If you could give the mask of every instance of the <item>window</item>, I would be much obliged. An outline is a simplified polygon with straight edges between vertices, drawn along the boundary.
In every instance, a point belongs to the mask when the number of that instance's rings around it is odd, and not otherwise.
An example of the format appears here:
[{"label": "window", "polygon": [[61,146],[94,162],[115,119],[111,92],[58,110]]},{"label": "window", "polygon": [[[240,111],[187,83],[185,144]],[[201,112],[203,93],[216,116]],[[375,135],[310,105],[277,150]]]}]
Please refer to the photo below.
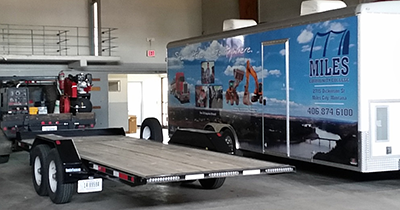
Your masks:
[{"label": "window", "polygon": [[109,88],[109,92],[120,92],[121,90],[121,81],[119,80],[112,80],[114,81],[109,81],[108,84]]}]

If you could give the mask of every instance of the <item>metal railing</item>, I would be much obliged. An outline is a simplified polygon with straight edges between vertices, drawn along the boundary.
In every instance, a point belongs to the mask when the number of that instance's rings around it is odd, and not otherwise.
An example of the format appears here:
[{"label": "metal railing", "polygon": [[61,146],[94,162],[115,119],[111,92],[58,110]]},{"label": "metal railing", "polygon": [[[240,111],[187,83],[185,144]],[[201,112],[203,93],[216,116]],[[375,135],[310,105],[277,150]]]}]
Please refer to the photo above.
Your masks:
[{"label": "metal railing", "polygon": [[[0,24],[0,54],[7,55],[41,55],[64,56],[85,56],[90,55],[90,46],[89,28],[85,27],[52,26],[19,25],[6,24]],[[116,28],[102,28],[101,38],[102,42],[102,56],[116,56],[117,42],[116,44],[117,37],[115,36]]]}]

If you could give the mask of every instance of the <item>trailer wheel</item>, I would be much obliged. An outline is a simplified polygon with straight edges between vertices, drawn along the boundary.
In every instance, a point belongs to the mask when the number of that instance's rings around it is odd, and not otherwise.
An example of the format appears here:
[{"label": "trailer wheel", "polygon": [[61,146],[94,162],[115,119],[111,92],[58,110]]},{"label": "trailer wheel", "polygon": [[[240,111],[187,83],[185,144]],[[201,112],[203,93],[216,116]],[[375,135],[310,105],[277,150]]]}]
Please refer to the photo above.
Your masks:
[{"label": "trailer wheel", "polygon": [[220,188],[223,184],[225,180],[225,178],[213,178],[209,179],[200,179],[199,181],[201,185],[204,189],[215,189]]},{"label": "trailer wheel", "polygon": [[47,168],[45,167],[46,159],[50,150],[49,146],[45,144],[42,144],[35,146],[31,151],[30,157],[32,162],[32,179],[34,188],[38,195],[43,196],[49,195],[48,194],[46,182],[47,178]]},{"label": "trailer wheel", "polygon": [[7,163],[9,160],[10,155],[0,155],[0,164],[3,163]]},{"label": "trailer wheel", "polygon": [[231,152],[229,153],[231,154],[235,154],[236,150],[235,146],[235,142],[233,133],[229,129],[225,129],[222,134],[222,137],[225,142],[226,142],[229,147]]},{"label": "trailer wheel", "polygon": [[159,122],[156,118],[146,118],[141,125],[140,137],[141,139],[152,140],[159,142],[163,142],[162,128],[160,123]]},{"label": "trailer wheel", "polygon": [[53,203],[57,204],[68,203],[71,199],[74,193],[75,189],[75,183],[63,183],[64,179],[64,175],[63,170],[62,163],[57,150],[55,149],[51,149],[48,156],[46,163],[48,174],[48,181],[47,183],[49,196]]},{"label": "trailer wheel", "polygon": [[224,129],[222,133],[222,137],[230,148],[231,152],[229,153],[235,155],[243,156],[242,152],[240,150],[236,149],[235,142],[235,138],[233,132],[229,129]]}]

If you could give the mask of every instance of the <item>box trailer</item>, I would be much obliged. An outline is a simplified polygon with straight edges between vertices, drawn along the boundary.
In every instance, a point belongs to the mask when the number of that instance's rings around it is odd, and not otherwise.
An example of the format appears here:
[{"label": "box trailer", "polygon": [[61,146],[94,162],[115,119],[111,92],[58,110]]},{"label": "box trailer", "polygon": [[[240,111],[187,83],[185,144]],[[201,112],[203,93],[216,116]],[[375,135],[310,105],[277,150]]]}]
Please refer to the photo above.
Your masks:
[{"label": "box trailer", "polygon": [[[400,75],[399,58],[400,38],[400,1],[388,1],[362,4],[356,6],[303,16],[297,18],[274,23],[270,23],[172,42],[168,44],[168,78],[171,85],[177,73],[183,73],[191,91],[189,102],[183,104],[171,94],[168,102],[169,132],[172,136],[178,129],[187,128],[211,130],[222,133],[227,143],[231,145],[232,153],[238,153],[243,150],[321,164],[361,172],[399,171],[400,145],[400,130],[396,128],[400,121],[400,100],[398,79]],[[145,122],[141,129],[146,130],[148,126]]]}]

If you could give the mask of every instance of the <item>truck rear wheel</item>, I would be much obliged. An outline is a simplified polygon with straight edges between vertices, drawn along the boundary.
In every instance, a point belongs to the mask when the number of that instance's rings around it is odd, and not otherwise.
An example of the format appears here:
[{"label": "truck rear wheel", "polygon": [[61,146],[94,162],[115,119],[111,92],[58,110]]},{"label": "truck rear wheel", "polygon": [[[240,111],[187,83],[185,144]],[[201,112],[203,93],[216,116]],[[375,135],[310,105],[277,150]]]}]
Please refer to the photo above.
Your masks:
[{"label": "truck rear wheel", "polygon": [[209,179],[200,179],[199,181],[202,187],[206,189],[215,189],[220,188],[223,184],[225,180],[225,178],[213,178]]},{"label": "truck rear wheel", "polygon": [[10,155],[0,155],[0,164],[3,163],[7,163],[9,160]]},{"label": "truck rear wheel", "polygon": [[161,124],[159,122],[156,118],[146,118],[141,125],[140,136],[141,139],[152,140],[159,142],[163,142],[163,137]]},{"label": "truck rear wheel", "polygon": [[34,188],[38,195],[43,196],[49,195],[48,194],[46,182],[47,178],[47,171],[45,166],[46,160],[47,157],[50,150],[49,146],[45,144],[41,144],[36,146],[32,149],[30,154],[32,163],[32,179]]},{"label": "truck rear wheel", "polygon": [[49,196],[53,203],[58,204],[66,203],[70,202],[75,190],[75,183],[64,183],[64,175],[63,170],[62,163],[57,150],[55,149],[51,149],[48,156],[46,163],[48,175],[47,180],[48,190]]}]

